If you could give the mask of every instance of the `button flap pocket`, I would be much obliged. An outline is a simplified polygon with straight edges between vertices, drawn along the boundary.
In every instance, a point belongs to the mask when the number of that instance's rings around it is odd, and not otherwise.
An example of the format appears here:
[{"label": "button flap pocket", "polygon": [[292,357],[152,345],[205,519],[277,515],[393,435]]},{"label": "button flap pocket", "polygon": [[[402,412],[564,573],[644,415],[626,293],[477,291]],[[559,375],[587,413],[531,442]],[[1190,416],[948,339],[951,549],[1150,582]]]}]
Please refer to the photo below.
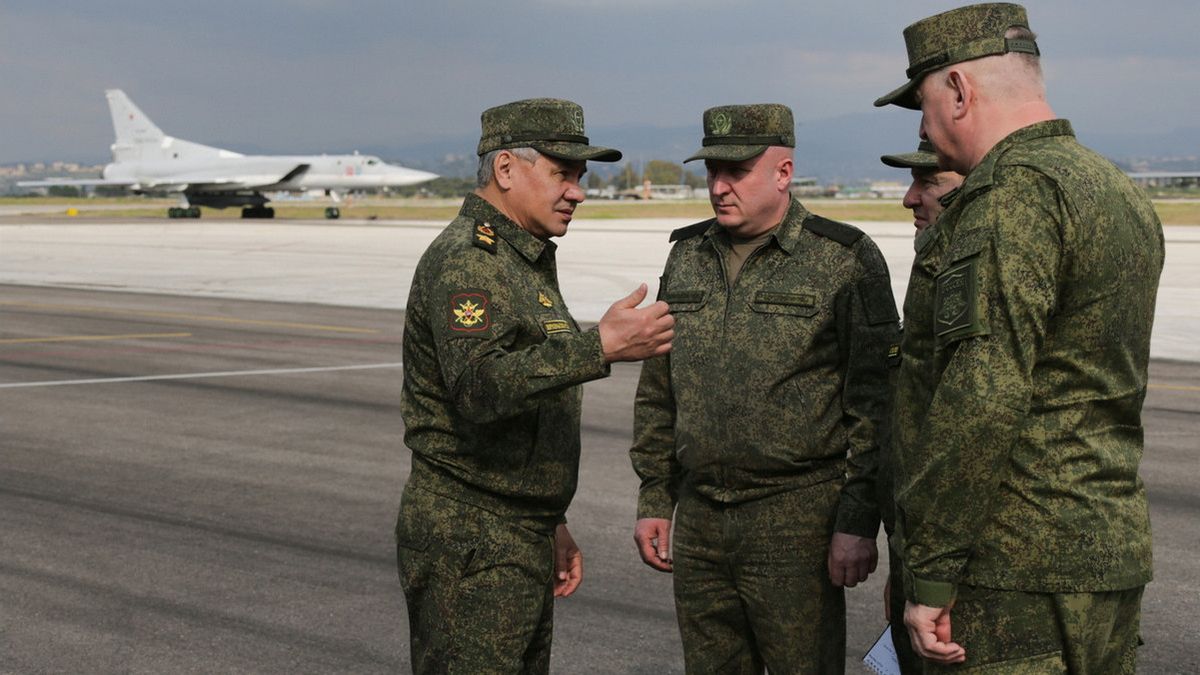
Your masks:
[{"label": "button flap pocket", "polygon": [[752,307],[754,311],[762,313],[809,317],[813,316],[819,311],[816,293],[788,292],[761,290],[756,292],[752,301]]},{"label": "button flap pocket", "polygon": [[696,289],[694,290],[670,290],[662,293],[662,300],[668,304],[671,312],[680,312],[695,311],[701,308],[705,305],[708,295],[707,291],[703,289]]}]

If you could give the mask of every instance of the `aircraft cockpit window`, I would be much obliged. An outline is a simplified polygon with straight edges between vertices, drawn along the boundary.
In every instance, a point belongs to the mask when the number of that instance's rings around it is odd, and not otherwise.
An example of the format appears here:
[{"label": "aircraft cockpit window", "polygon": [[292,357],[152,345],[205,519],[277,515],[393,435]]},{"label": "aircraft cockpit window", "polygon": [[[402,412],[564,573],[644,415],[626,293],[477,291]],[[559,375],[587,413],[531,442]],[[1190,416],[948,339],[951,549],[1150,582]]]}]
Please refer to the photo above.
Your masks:
[{"label": "aircraft cockpit window", "polygon": [[366,163],[369,165],[374,165],[378,163],[378,160],[373,159],[369,159]]}]

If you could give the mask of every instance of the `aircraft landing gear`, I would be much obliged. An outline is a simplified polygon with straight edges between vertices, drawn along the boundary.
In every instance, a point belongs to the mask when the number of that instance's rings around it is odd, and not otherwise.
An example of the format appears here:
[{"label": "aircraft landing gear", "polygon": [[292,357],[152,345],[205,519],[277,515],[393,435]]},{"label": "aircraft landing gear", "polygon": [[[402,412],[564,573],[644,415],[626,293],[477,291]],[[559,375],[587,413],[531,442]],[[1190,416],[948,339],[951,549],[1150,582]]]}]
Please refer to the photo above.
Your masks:
[{"label": "aircraft landing gear", "polygon": [[199,219],[201,214],[199,207],[193,206],[188,207],[170,207],[168,210],[168,217],[173,219],[178,218]]},{"label": "aircraft landing gear", "polygon": [[275,213],[274,209],[270,207],[257,206],[255,207],[247,207],[242,209],[242,219],[249,219],[260,218],[265,219],[272,219],[275,217]]},{"label": "aircraft landing gear", "polygon": [[327,207],[324,213],[326,219],[340,219],[340,209],[336,207]]}]

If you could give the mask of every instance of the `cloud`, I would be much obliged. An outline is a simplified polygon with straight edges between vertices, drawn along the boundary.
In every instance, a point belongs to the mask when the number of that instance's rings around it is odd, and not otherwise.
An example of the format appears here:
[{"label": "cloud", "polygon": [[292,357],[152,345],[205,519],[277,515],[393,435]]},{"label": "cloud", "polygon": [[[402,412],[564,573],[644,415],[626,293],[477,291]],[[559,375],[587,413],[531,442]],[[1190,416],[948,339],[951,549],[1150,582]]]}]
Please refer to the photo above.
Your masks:
[{"label": "cloud", "polygon": [[[122,86],[167,132],[202,142],[277,150],[346,150],[365,143],[394,144],[475,133],[482,108],[525,96],[558,95],[584,103],[590,126],[690,124],[705,107],[724,101],[779,101],[791,105],[801,121],[868,111],[874,98],[898,84],[907,65],[901,30],[908,23],[953,6],[945,0],[861,0],[855,4],[694,0],[548,0],[408,2],[385,0],[210,0],[204,3],[166,3],[147,0],[8,0],[0,27],[0,77],[7,94],[0,102],[0,161],[106,155],[111,132],[101,90]],[[1200,2],[1167,0],[1137,5],[1113,0],[1027,1],[1034,28],[1041,34],[1052,104],[1082,122],[1117,128],[1135,124],[1160,127],[1186,122],[1200,105],[1194,30],[1200,23]]]}]

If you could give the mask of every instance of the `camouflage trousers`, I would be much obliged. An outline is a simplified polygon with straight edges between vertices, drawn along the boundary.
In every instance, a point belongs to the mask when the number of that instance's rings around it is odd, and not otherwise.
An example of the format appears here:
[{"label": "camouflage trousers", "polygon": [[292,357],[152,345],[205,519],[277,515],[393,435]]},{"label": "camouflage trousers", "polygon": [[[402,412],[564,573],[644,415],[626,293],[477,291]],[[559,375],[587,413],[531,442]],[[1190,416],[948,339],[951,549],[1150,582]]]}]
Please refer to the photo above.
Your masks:
[{"label": "camouflage trousers", "polygon": [[554,547],[553,535],[537,533],[489,512],[418,488],[405,488],[396,529],[398,569],[408,608],[412,665],[414,674],[548,673],[552,640]]},{"label": "camouflage trousers", "polygon": [[1140,602],[1144,587],[1112,592],[1049,594],[999,590],[960,586],[956,602],[951,611],[951,639],[964,647],[967,657],[966,663],[950,667],[925,664],[925,673],[961,672],[1022,675],[1063,674],[1134,674],[1140,626]]},{"label": "camouflage trousers", "polygon": [[843,673],[845,656],[845,604],[843,591],[831,585],[826,563],[841,484],[840,478],[742,504],[723,504],[706,499],[685,487],[676,512],[673,545],[675,599],[687,674],[761,674],[765,666],[773,673]]},{"label": "camouflage trousers", "polygon": [[889,570],[890,594],[887,599],[890,613],[890,629],[894,646],[902,675],[917,675],[923,672],[922,660],[913,647],[903,620],[906,601],[906,597],[903,576],[903,562],[900,554],[889,545],[888,549],[889,559]]}]

